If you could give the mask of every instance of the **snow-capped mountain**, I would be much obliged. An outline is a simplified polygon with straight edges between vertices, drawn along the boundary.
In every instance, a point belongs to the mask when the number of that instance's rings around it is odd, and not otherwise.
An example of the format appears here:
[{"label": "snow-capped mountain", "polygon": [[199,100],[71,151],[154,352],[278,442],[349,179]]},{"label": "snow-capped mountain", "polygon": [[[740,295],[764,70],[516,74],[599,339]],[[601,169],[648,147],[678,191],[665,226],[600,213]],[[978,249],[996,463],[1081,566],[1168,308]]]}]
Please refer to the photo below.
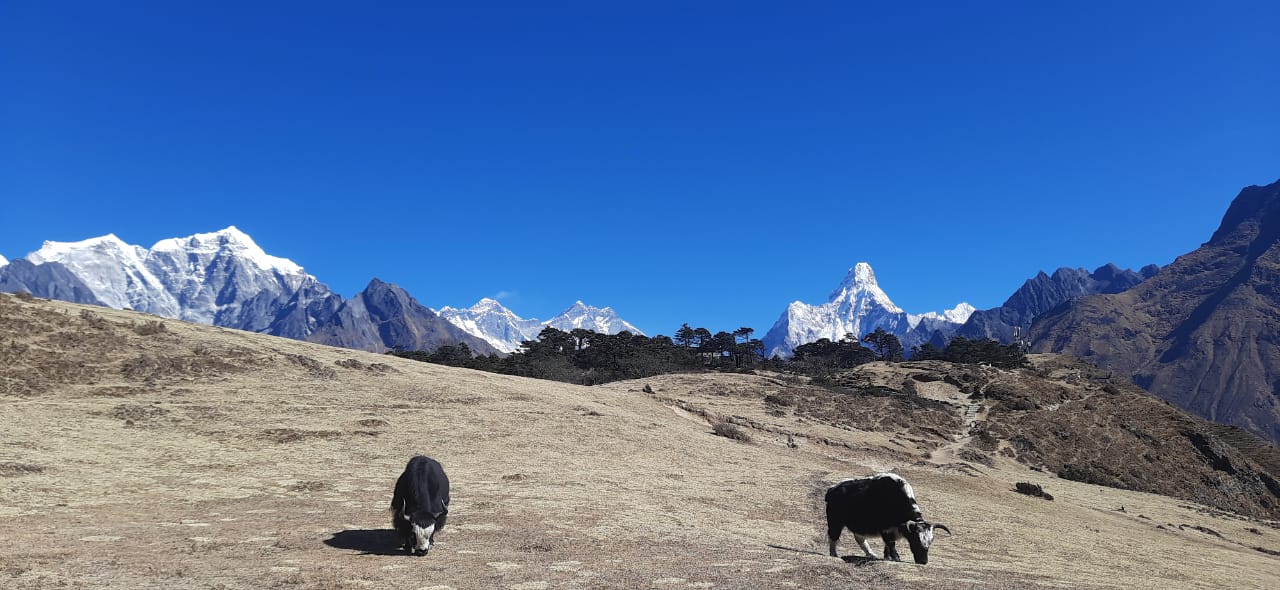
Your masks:
[{"label": "snow-capped mountain", "polygon": [[8,261],[4,256],[0,255],[0,267],[5,267],[8,263]]},{"label": "snow-capped mountain", "polygon": [[274,299],[294,293],[306,280],[316,280],[304,272],[302,267],[289,260],[268,255],[246,234],[232,226],[220,231],[158,241],[148,252],[147,265],[161,278],[179,305],[182,320],[230,326],[224,318],[235,317],[244,302],[265,293]]},{"label": "snow-capped mountain", "polygon": [[441,345],[465,343],[478,354],[516,351],[522,341],[534,339],[548,324],[567,331],[579,327],[599,332],[639,331],[608,308],[595,308],[579,302],[551,320],[524,320],[492,300],[483,300],[469,310],[444,309],[440,314],[420,304],[400,287],[374,279],[365,290],[346,301],[291,260],[268,255],[246,234],[233,226],[214,232],[161,240],[149,249],[128,244],[113,234],[75,242],[46,241],[40,249],[23,258],[0,265],[0,292],[24,291],[37,296],[146,312],[165,317],[367,350],[431,350]]},{"label": "snow-capped mountain", "polygon": [[624,320],[610,307],[599,308],[587,305],[579,300],[570,307],[543,324],[566,332],[579,328],[603,334],[615,334],[626,331],[636,335],[645,335],[642,331]]},{"label": "snow-capped mountain", "polygon": [[25,259],[36,265],[55,262],[60,264],[83,281],[98,300],[109,307],[131,309],[168,317],[180,317],[180,311],[176,299],[167,291],[163,282],[145,263],[149,252],[142,247],[128,244],[112,234],[74,242],[62,242],[46,241],[40,249],[27,255]]},{"label": "snow-capped mountain", "polygon": [[596,308],[579,301],[550,320],[523,319],[494,299],[484,298],[470,308],[464,309],[445,307],[438,311],[439,315],[470,334],[484,340],[503,352],[511,353],[519,349],[523,341],[534,340],[543,329],[549,326],[566,332],[580,328],[600,333],[615,334],[626,330],[637,335],[644,335],[641,331],[621,318],[610,308]]},{"label": "snow-capped mountain", "polygon": [[287,298],[305,282],[316,280],[291,261],[267,255],[248,235],[232,226],[220,231],[158,241],[150,250],[125,243],[113,234],[76,242],[45,242],[41,248],[25,257],[33,264],[60,263],[85,283],[99,301],[110,307],[131,309],[201,323],[240,327],[228,319],[238,317],[241,304],[265,293],[270,298]]},{"label": "snow-capped mountain", "polygon": [[468,333],[484,340],[502,352],[509,353],[519,349],[523,341],[535,339],[543,324],[537,319],[523,319],[494,299],[484,298],[470,308],[464,309],[445,307],[438,311],[439,315]]},{"label": "snow-capped mountain", "polygon": [[827,303],[813,306],[799,301],[792,302],[763,339],[767,356],[789,357],[795,347],[824,338],[836,341],[851,333],[860,338],[878,328],[897,335],[905,348],[928,340],[935,331],[954,332],[974,310],[966,302],[942,313],[932,312],[917,315],[909,314],[897,306],[879,286],[871,266],[863,261],[851,268],[842,282],[831,294]]}]

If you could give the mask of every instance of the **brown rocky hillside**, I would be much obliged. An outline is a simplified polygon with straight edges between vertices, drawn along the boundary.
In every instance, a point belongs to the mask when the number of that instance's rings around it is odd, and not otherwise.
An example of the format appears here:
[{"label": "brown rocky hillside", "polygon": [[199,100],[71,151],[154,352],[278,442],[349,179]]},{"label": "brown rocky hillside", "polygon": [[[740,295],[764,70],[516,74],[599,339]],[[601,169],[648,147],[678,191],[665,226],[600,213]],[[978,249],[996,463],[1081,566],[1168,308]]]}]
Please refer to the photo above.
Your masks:
[{"label": "brown rocky hillside", "polygon": [[[0,584],[4,588],[330,589],[343,588],[998,588],[1272,588],[1280,586],[1280,528],[1249,493],[1229,497],[1233,507],[1058,478],[1052,472],[1068,445],[1019,448],[1003,428],[1036,427],[1106,397],[1069,367],[1040,366],[1045,375],[979,369],[957,372],[941,365],[876,365],[852,375],[857,392],[836,392],[781,375],[675,375],[592,388],[494,375],[107,309],[0,295]],[[821,497],[824,488],[842,479],[892,469],[912,481],[925,514],[956,532],[936,542],[928,566],[826,557]],[[397,552],[386,510],[395,477],[415,452],[440,458],[454,483],[450,519],[430,556],[415,559]],[[1239,441],[1219,436],[1206,446],[1238,473],[1264,471]],[[1018,482],[1039,484],[1054,500],[1016,493]],[[1080,456],[1109,466],[1109,455],[1080,443]],[[1168,461],[1189,461],[1181,443],[1169,442]],[[735,425],[739,439],[714,434],[721,422]],[[1078,426],[1117,436],[1112,428],[1083,421]],[[1152,437],[1172,436],[1143,422]],[[860,554],[847,538],[841,553]]]},{"label": "brown rocky hillside", "polygon": [[1207,243],[1162,268],[1156,276],[1121,294],[1088,296],[1038,317],[1030,332],[1035,352],[1061,352],[1088,359],[1205,418],[1243,428],[1280,443],[1280,198],[1280,181],[1270,185],[1245,188],[1231,204],[1218,229]]}]

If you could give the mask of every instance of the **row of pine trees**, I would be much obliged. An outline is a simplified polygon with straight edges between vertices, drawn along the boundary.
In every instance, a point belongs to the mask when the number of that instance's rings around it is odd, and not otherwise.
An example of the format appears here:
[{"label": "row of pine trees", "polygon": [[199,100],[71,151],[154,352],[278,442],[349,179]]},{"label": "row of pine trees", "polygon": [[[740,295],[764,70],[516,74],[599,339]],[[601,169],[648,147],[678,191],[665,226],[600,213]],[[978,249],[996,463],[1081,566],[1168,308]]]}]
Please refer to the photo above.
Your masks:
[{"label": "row of pine trees", "polygon": [[[474,355],[466,343],[442,346],[433,351],[392,351],[393,355],[439,364],[469,368],[504,374],[590,385],[669,373],[699,371],[749,371],[764,369],[821,377],[874,361],[903,361],[905,356],[902,344],[895,335],[879,328],[860,339],[851,333],[839,340],[823,339],[797,347],[791,359],[766,358],[762,340],[752,338],[755,330],[745,326],[731,332],[711,332],[705,328],[694,328],[685,323],[670,337],[659,335],[652,337],[624,332],[610,335],[583,329],[564,331],[550,327],[544,328],[534,340],[524,341],[520,350],[508,355]],[[1017,345],[1003,345],[993,340],[971,340],[956,336],[942,349],[927,343],[913,348],[909,356],[914,360],[941,360],[960,363],[981,363],[1010,368],[1026,365],[1025,353]]]}]

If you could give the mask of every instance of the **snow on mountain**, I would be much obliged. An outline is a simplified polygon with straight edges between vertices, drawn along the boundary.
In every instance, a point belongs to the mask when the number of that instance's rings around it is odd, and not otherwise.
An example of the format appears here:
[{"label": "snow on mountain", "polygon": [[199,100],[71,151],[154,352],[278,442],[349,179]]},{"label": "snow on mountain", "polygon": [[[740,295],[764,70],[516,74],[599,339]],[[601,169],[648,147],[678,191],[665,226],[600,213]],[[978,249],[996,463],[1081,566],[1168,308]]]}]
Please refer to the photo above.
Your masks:
[{"label": "snow on mountain", "polygon": [[109,307],[133,309],[167,317],[179,317],[180,307],[161,279],[155,275],[146,263],[149,252],[141,247],[127,244],[113,234],[74,242],[45,241],[40,249],[27,255],[26,259],[36,265],[57,261],[82,280],[92,291],[96,298]]},{"label": "snow on mountain", "polygon": [[797,346],[825,338],[836,341],[851,333],[859,338],[879,328],[897,335],[907,349],[915,343],[927,341],[935,330],[954,332],[975,309],[966,303],[941,313],[933,312],[916,315],[908,314],[898,307],[879,286],[871,266],[863,261],[851,268],[842,282],[831,294],[827,303],[813,306],[799,301],[792,302],[763,339],[767,356],[789,357]]},{"label": "snow on mountain", "polygon": [[131,309],[201,323],[242,327],[229,319],[240,315],[239,308],[246,301],[263,296],[287,298],[306,281],[315,281],[301,267],[288,260],[267,255],[249,236],[232,226],[220,231],[158,241],[150,250],[127,244],[113,234],[76,242],[45,242],[41,248],[25,257],[34,264],[59,262],[83,281],[98,300],[110,307]]},{"label": "snow on mountain", "polygon": [[543,324],[566,332],[579,328],[603,334],[615,334],[625,331],[630,332],[635,335],[645,335],[639,329],[619,317],[611,307],[599,308],[587,305],[579,300],[575,304]]},{"label": "snow on mountain", "polygon": [[914,329],[923,321],[942,322],[954,324],[964,324],[968,319],[976,310],[973,306],[963,301],[954,308],[944,311],[940,314],[937,312],[928,312],[918,315],[912,314],[908,314],[908,321],[910,326]]},{"label": "snow on mountain", "polygon": [[229,322],[219,320],[236,316],[242,303],[265,292],[276,298],[286,298],[300,287],[309,277],[300,266],[289,260],[268,255],[248,236],[233,226],[220,231],[158,241],[150,250],[146,262],[156,275],[162,277],[168,290],[177,300],[181,308],[181,319],[203,323],[223,325]]},{"label": "snow on mountain", "polygon": [[438,311],[439,315],[468,333],[484,340],[506,354],[519,349],[523,341],[534,339],[543,327],[543,323],[535,319],[523,319],[494,299],[484,298],[469,309],[460,309],[445,307]]},{"label": "snow on mountain", "polygon": [[596,308],[579,301],[550,320],[523,319],[494,299],[484,298],[467,310],[445,307],[438,311],[439,315],[473,336],[479,337],[503,352],[511,353],[519,349],[523,341],[536,339],[539,333],[548,326],[567,332],[579,328],[585,329],[599,333],[614,334],[624,331],[643,336],[641,331],[621,318],[610,308]]},{"label": "snow on mountain", "polygon": [[8,263],[8,261],[4,256],[0,255],[0,267],[5,267]]}]

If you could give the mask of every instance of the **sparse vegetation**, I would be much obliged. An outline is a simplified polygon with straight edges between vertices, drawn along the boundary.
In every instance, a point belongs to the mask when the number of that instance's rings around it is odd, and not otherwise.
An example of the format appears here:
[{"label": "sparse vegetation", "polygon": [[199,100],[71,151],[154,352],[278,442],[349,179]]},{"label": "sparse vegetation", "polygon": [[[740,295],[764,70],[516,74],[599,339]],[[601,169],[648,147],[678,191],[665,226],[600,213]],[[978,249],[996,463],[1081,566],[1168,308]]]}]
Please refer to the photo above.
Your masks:
[{"label": "sparse vegetation", "polygon": [[750,442],[752,439],[749,433],[737,425],[727,422],[720,422],[713,425],[712,430],[716,435],[744,442]]},{"label": "sparse vegetation", "polygon": [[343,434],[337,431],[329,430],[304,430],[292,428],[275,428],[266,430],[262,432],[263,437],[275,443],[286,443],[299,442],[304,440],[316,438],[323,439],[339,437]]},{"label": "sparse vegetation", "polygon": [[163,321],[155,320],[150,320],[138,323],[132,323],[132,328],[135,333],[141,336],[147,336],[161,334],[167,332],[167,328]]},{"label": "sparse vegetation", "polygon": [[12,477],[24,475],[44,473],[45,469],[43,465],[15,462],[0,462],[0,477]]},{"label": "sparse vegetation", "polygon": [[79,312],[79,317],[91,328],[99,330],[110,330],[110,323],[100,315],[89,310],[84,309]]},{"label": "sparse vegetation", "polygon": [[1015,490],[1019,493],[1042,498],[1051,501],[1054,499],[1052,495],[1044,491],[1041,485],[1028,482],[1017,482],[1015,485]]}]

